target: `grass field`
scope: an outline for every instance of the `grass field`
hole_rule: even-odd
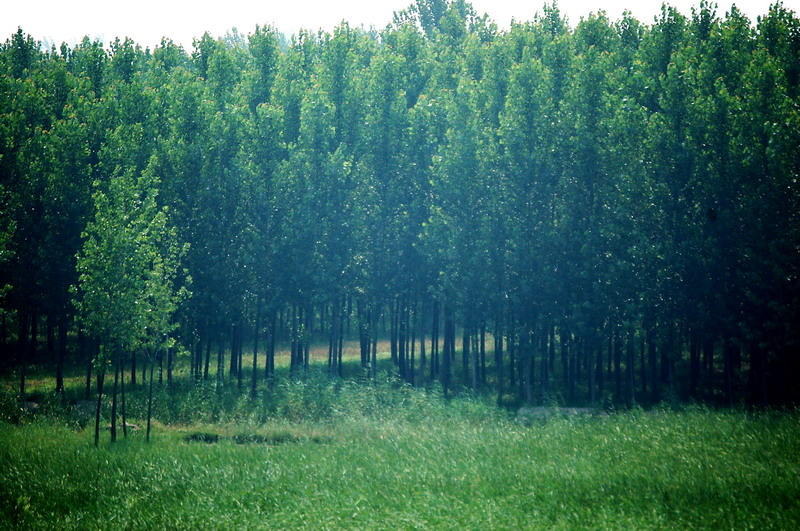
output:
[[[74,406],[46,396],[37,413],[18,414],[11,380],[4,381],[0,413],[0,529],[398,529],[513,529],[536,528],[660,529],[714,528],[800,529],[800,412],[721,411],[693,408],[677,411],[634,411],[602,417],[556,418],[525,427],[486,400],[460,396],[447,400],[435,389],[415,390],[384,374],[376,384],[327,379],[320,371],[301,381],[282,378],[253,401],[230,385],[221,389],[212,384],[184,384],[157,393],[154,432],[149,446],[141,429],[111,445],[106,432],[98,449],[93,446],[92,422]],[[145,394],[141,387],[128,396],[129,421],[143,425]]]

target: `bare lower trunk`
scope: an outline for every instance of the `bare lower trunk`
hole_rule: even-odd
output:
[[[152,360],[150,362],[150,378],[148,396],[147,421],[146,436],[146,440],[149,444],[150,440],[151,426],[152,413],[153,391],[153,380],[154,364]]]

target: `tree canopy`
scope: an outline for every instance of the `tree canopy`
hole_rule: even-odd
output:
[[[0,251],[3,363],[23,366],[38,357],[38,324],[90,337],[122,351],[179,342],[196,378],[208,377],[211,344],[219,346],[218,371],[229,351],[231,377],[242,374],[242,344],[267,333],[291,346],[293,368],[307,367],[311,339],[328,341],[330,372],[341,374],[341,340],[355,323],[365,368],[375,367],[374,340],[385,327],[399,375],[411,383],[494,387],[500,400],[639,403],[677,396],[722,403],[788,404],[800,400],[800,141],[800,19],[778,1],[753,22],[734,8],[722,16],[705,0],[687,14],[666,5],[649,25],[627,14],[613,22],[600,10],[570,26],[554,4],[503,31],[463,1],[417,0],[379,32],[341,25],[331,33],[302,31],[288,39],[269,26],[257,26],[251,35],[201,36],[189,52],[165,38],[153,51],[119,38],[108,46],[87,38],[76,46],[47,50],[21,29],[0,46]],[[494,337],[494,357],[486,361],[486,337]],[[456,361],[456,328],[463,357]]]

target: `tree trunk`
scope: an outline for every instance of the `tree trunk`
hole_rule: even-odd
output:
[[[131,353],[131,370],[130,368],[131,376],[131,387],[135,387],[137,382],[136,381],[136,373],[137,357],[137,353],[135,349]]]
[[[38,312],[36,307],[34,307],[31,314],[30,321],[30,340],[28,344],[29,349],[28,360],[32,363],[36,363],[38,356]]]
[[[66,312],[62,310],[59,316],[58,329],[58,350],[56,368],[56,393],[61,393],[63,397],[64,387],[64,379],[63,377],[67,346],[67,317]]]
[[[175,348],[174,346],[167,349],[167,383],[168,387],[171,387],[173,383],[173,373],[175,352]]]
[[[95,447],[98,447],[99,443],[100,426],[102,402],[104,378],[105,376],[105,364],[102,364],[97,376],[97,398],[95,420],[95,439],[94,437]]]
[[[397,335],[398,339],[397,356],[397,361],[400,379],[407,382],[407,332],[408,306],[405,298],[398,300],[397,323]]]
[[[622,380],[622,372],[621,365],[623,353],[623,341],[621,332],[619,327],[616,327],[614,333],[614,361],[615,383],[615,399],[621,402],[624,400]]]
[[[56,353],[55,330],[55,317],[51,311],[49,311],[46,316],[46,333],[48,357],[51,362],[56,362]]]
[[[121,411],[123,432],[123,436],[126,437],[128,436],[127,429],[126,404],[125,381],[124,372],[125,360],[125,356],[126,355],[122,354],[121,369],[120,367],[121,377]]]
[[[467,320],[465,317],[464,327],[462,337],[462,381],[465,388],[469,386],[470,378],[470,344],[471,330]]]
[[[502,407],[503,385],[504,376],[503,373],[503,334],[504,334],[502,318],[502,310],[499,303],[495,318],[494,341],[495,373],[497,382],[497,405]]]
[[[692,330],[690,338],[690,373],[689,392],[691,397],[695,399],[699,398],[698,393],[698,389],[700,374],[700,355],[699,332],[695,330]]]
[[[313,312],[310,307],[306,312],[306,324],[305,328],[306,332],[303,336],[305,345],[303,351],[303,368],[307,374],[308,373],[311,353],[311,329]],[[339,333],[339,375],[341,378],[342,372],[342,342],[343,338],[340,328]]]
[[[256,301],[256,311],[254,336],[252,370],[251,393],[251,398],[255,399],[257,392],[258,354],[261,314],[261,301],[259,296]]]
[[[216,379],[217,383],[221,385],[224,381],[224,332],[220,332],[218,341],[217,364],[217,370]]]
[[[270,332],[266,364],[266,375],[269,385],[271,386],[274,380],[274,373],[275,375],[274,366],[275,350],[277,327],[277,313],[273,310],[271,315]]]
[[[590,370],[594,372],[597,385],[597,390],[596,399],[603,400],[605,389],[604,390],[605,378],[605,370],[603,364],[603,343],[600,341],[597,347],[596,363],[596,367],[590,366]],[[609,335],[606,343],[608,352],[609,360],[611,360],[613,344],[612,343],[611,336]]]
[[[707,336],[703,343],[703,353],[705,369],[707,399],[712,401],[714,392],[714,340]]]
[[[628,407],[633,407],[636,405],[635,392],[635,334],[633,326],[629,326],[628,337],[626,343],[626,363],[627,385],[627,403]]]
[[[725,405],[729,407],[733,406],[733,346],[727,336],[725,339],[723,355],[724,361],[724,387]]]
[[[542,358],[539,373],[542,383],[542,400],[549,400],[550,396],[550,340],[550,324],[542,325],[541,337],[539,339],[539,351]]]
[[[371,378],[373,382],[376,380],[377,372],[377,359],[378,323],[377,306],[376,304],[370,312],[371,316],[370,318],[371,322],[371,338],[372,342],[371,349],[371,362],[370,366]]]
[[[28,347],[27,343],[29,335],[28,318],[28,314],[20,309],[18,320],[18,334],[17,347],[18,363],[20,370],[20,387],[19,385],[20,401],[22,402],[26,400],[26,371]]]
[[[658,366],[657,361],[658,355],[655,343],[654,333],[650,330],[646,330],[646,339],[648,351],[648,361],[651,371],[650,385],[653,403],[657,403],[660,399],[660,388]]]
[[[430,375],[431,381],[435,380],[438,376],[439,370],[439,327],[440,315],[439,302],[435,300],[433,302],[433,315],[431,341],[431,364]]]
[[[93,364],[93,360],[97,354],[97,340],[94,338],[90,338],[90,345],[88,349],[86,363],[85,397],[86,400],[89,400],[91,395],[91,380]]]
[[[150,377],[148,395],[147,418],[146,438],[146,442],[149,443],[150,441],[151,425],[152,414],[153,392],[153,379],[154,364],[151,359],[150,366]]]
[[[477,394],[477,392],[479,385],[479,376],[480,372],[479,361],[479,350],[477,332],[472,336],[473,340],[473,344],[471,350],[471,358],[472,365],[471,369],[472,377],[472,384],[473,394]]]
[[[479,345],[480,359],[480,371],[479,384],[484,387],[486,383],[486,321],[482,319],[480,329]]]
[[[420,314],[418,318],[419,326],[419,341],[420,345],[419,350],[420,366],[419,375],[419,383],[424,386],[427,360],[426,354],[425,335],[425,324],[426,320],[425,309],[426,306],[424,296],[420,302]]]
[[[229,374],[229,379],[232,380],[238,376],[238,368],[237,345],[238,331],[237,333],[238,323],[232,323],[230,330],[230,349]]]
[[[454,350],[455,342],[455,328],[452,309],[450,308],[449,304],[445,304],[444,309],[444,315],[445,319],[444,328],[444,342],[442,356],[442,364],[441,381],[443,388],[445,398],[447,398],[450,386],[452,350]]]
[[[210,332],[207,332],[206,341],[205,358],[204,362],[203,377],[204,380],[208,380],[209,376],[210,361],[211,357],[212,340],[212,336]]]
[[[118,348],[115,347],[113,366],[114,364],[114,381],[112,391],[111,427],[110,429],[111,439],[112,443],[116,442],[116,437],[117,433],[116,429],[117,411],[117,398],[119,374],[119,359]]]
[[[413,307],[413,312],[410,311],[411,314],[408,321],[411,332],[410,347],[410,366],[408,372],[408,379],[411,385],[415,386],[415,356],[416,334],[416,321],[417,317],[416,312],[416,301]]]
[[[641,389],[641,395],[646,401],[647,393],[647,372],[645,352],[646,341],[645,340],[645,334],[642,334],[640,341],[640,367]]]
[[[594,358],[593,354],[594,350],[591,345],[587,345],[587,342],[584,338],[583,345],[587,358],[589,385],[589,394],[588,398],[591,406],[596,406],[596,397],[595,380],[597,371],[593,366]],[[598,353],[602,352],[602,347],[598,347]]]
[[[391,360],[396,366],[398,362],[398,314],[397,307],[400,302],[393,300],[390,305],[390,346]]]

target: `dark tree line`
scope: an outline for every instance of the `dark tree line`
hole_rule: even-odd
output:
[[[187,364],[193,377],[252,389],[274,377],[276,345],[286,344],[293,374],[308,370],[311,342],[327,344],[330,374],[343,375],[345,339],[357,339],[365,374],[376,376],[379,336],[386,338],[399,377],[416,386],[440,381],[446,392],[463,387],[497,393],[498,400],[637,403],[684,397],[716,403],[790,404],[800,399],[800,183],[800,18],[778,3],[753,22],[734,9],[723,16],[704,1],[687,16],[666,5],[651,24],[592,13],[571,27],[552,4],[533,19],[502,31],[464,1],[418,0],[379,32],[340,25],[331,33],[302,32],[288,39],[272,28],[197,39],[190,53],[166,38],[153,51],[119,38],[108,47],[91,39],[47,51],[21,29],[0,46],[0,265],[2,276],[0,347],[5,368],[18,370],[23,395],[27,366],[52,362],[60,392],[67,363],[85,367],[88,377],[128,366],[133,386],[158,364],[169,382],[176,363]]]

